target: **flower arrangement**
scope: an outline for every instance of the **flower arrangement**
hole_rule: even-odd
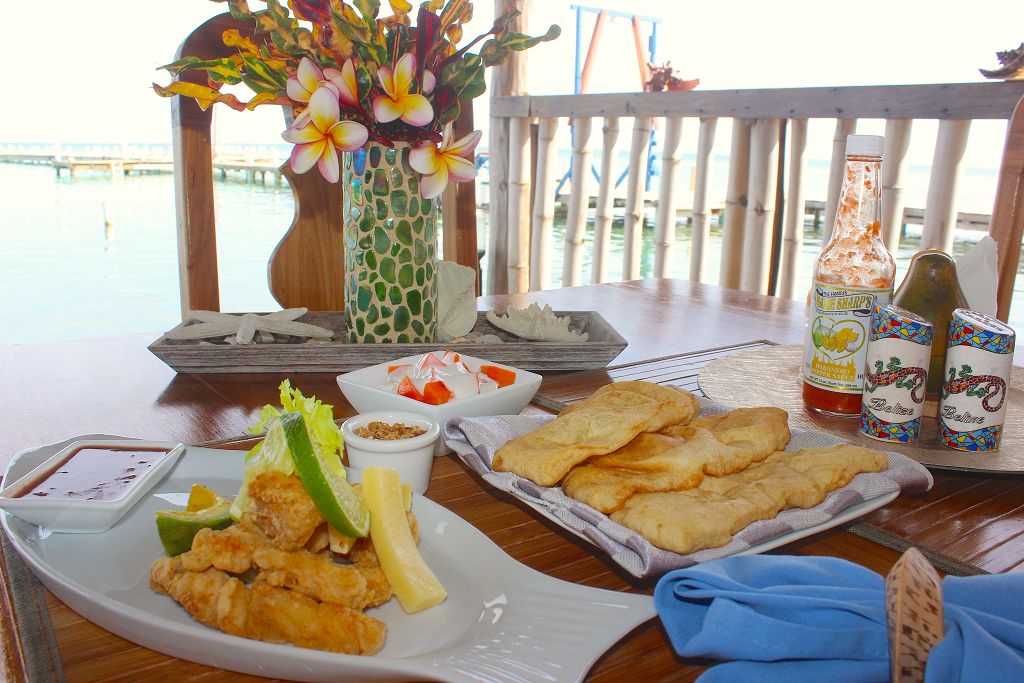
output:
[[[233,30],[224,31],[223,43],[238,50],[233,56],[219,59],[184,58],[163,67],[177,79],[165,87],[153,84],[155,92],[166,97],[181,95],[194,98],[203,109],[219,102],[239,111],[270,103],[291,107],[296,116],[281,136],[294,146],[288,163],[296,173],[305,173],[315,165],[326,180],[337,183],[340,177],[339,152],[355,151],[371,140],[390,147],[403,142],[413,146],[408,162],[422,177],[423,196],[430,199],[441,194],[449,179],[458,182],[472,180],[477,173],[470,157],[481,135],[478,130],[453,141],[451,126],[460,113],[460,103],[484,93],[484,68],[504,62],[512,50],[524,50],[559,36],[559,28],[552,25],[544,35],[532,37],[509,29],[518,11],[498,17],[489,30],[459,49],[464,26],[472,17],[472,4],[467,0],[431,0],[421,3],[412,26],[412,4],[406,0],[389,0],[392,16],[379,18],[380,0],[290,0],[290,9],[276,0],[262,0],[267,8],[251,12],[246,0],[226,0],[234,18],[253,21],[256,41]],[[223,85],[245,83],[255,94],[247,103],[220,89]],[[205,72],[206,85],[178,79],[182,72]],[[468,51],[482,42],[479,53]]]

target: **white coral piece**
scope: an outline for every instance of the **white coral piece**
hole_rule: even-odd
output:
[[[589,334],[568,330],[571,320],[570,316],[556,316],[548,304],[542,309],[534,302],[524,309],[508,308],[504,316],[499,316],[493,311],[487,312],[486,316],[491,325],[522,338],[536,341],[587,342]]]

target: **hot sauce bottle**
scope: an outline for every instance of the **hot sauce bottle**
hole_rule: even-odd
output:
[[[807,309],[808,314],[802,373],[804,404],[826,414],[856,416],[860,413],[865,361],[872,309],[875,303],[888,304],[892,298],[895,274],[894,260],[881,239],[880,219],[881,207],[880,168],[884,140],[881,136],[851,135],[847,138],[845,170],[840,199],[830,239],[815,262]]]

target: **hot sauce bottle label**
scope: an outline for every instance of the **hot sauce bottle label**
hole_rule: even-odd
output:
[[[875,303],[889,303],[892,293],[891,289],[839,287],[815,282],[811,295],[803,368],[803,381],[828,391],[856,394],[861,393],[864,379],[864,368],[872,309]]]

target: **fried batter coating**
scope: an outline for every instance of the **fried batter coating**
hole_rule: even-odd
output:
[[[368,605],[372,597],[367,590],[367,582],[362,574],[353,566],[339,565],[328,558],[303,551],[286,553],[268,546],[256,548],[252,561],[263,571],[254,580],[258,583],[266,583],[272,586],[290,589],[323,602],[349,607],[360,610]]]
[[[346,607],[318,602],[309,597],[264,583],[258,583],[249,589],[241,581],[213,568],[200,572],[185,571],[180,558],[161,557],[152,566],[150,584],[155,591],[167,594],[181,604],[195,620],[230,634],[274,643],[291,643],[298,646],[349,654],[374,654],[383,646],[386,633],[386,624]]]
[[[200,530],[194,538],[191,550],[180,555],[184,569],[195,572],[203,571],[211,567],[230,573],[237,574],[245,573],[251,566],[252,557],[256,547],[269,543],[256,530],[241,524],[235,524],[219,531],[207,528]]]
[[[303,548],[312,553],[319,553],[326,550],[329,546],[330,542],[330,537],[326,521],[318,527]]]
[[[298,477],[268,470],[256,476],[249,482],[247,491],[252,503],[243,516],[243,520],[260,529],[278,548],[288,551],[300,549],[307,543],[324,520]]]

